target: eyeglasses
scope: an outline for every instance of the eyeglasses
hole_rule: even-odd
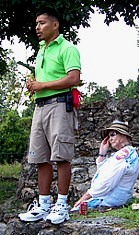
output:
[[[112,137],[116,136],[118,133],[114,131],[114,132],[109,133],[108,136],[109,138]]]

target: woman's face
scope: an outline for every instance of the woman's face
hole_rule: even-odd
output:
[[[115,131],[110,131],[108,134],[109,140],[109,144],[110,142],[111,147],[117,150],[121,149],[124,145],[126,142],[127,144],[127,137],[126,136],[119,133]]]

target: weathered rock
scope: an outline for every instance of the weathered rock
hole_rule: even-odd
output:
[[[100,218],[90,219],[85,219],[79,220],[79,219],[75,221],[71,220],[62,224],[58,225],[52,225],[45,222],[44,221],[35,223],[25,223],[20,221],[16,219],[9,221],[5,229],[3,230],[6,232],[0,235],[30,235],[28,234],[35,235],[68,235],[66,234],[73,235],[138,235],[139,233],[139,228],[133,229],[125,229],[121,226],[125,221],[125,219],[121,219],[112,217],[98,217]]]
[[[5,235],[6,228],[6,224],[4,223],[0,223],[0,235]]]
[[[95,172],[96,166],[95,161],[97,157],[99,147],[101,139],[100,134],[101,129],[111,123],[115,119],[124,119],[124,121],[128,121],[131,128],[131,133],[133,136],[133,145],[139,148],[139,99],[131,99],[129,100],[117,101],[113,100],[102,102],[98,102],[88,105],[81,105],[78,113],[79,119],[79,130],[76,134],[75,153],[75,157],[72,162],[72,177],[69,192],[69,202],[74,202],[89,188],[91,180]],[[131,229],[129,230],[124,228],[123,224],[124,220],[116,218],[104,217],[93,219],[87,219],[71,221],[71,220],[63,224],[56,226],[48,224],[44,221],[36,223],[24,223],[18,220],[17,216],[20,211],[15,208],[16,198],[11,203],[15,209],[11,209],[7,212],[8,207],[10,207],[7,202],[4,206],[0,208],[0,235],[52,235],[63,235],[67,234],[74,235],[106,235],[139,235],[139,228]],[[29,165],[25,157],[22,164],[23,168],[20,175],[17,192],[17,198],[21,204],[20,210],[26,210],[28,204],[32,202],[33,199],[38,197],[37,176],[37,165]],[[57,196],[57,170],[55,164],[54,169],[54,179],[52,184],[51,193],[55,202]],[[134,196],[139,197],[139,180],[137,180],[134,189]]]
[[[133,145],[139,148],[139,99],[128,99],[120,101],[116,100],[112,100],[104,102],[99,102],[93,103],[89,105],[82,105],[79,110],[78,114],[79,118],[79,130],[76,134],[75,153],[75,157],[72,162],[72,176],[70,189],[69,194],[69,201],[77,200],[86,190],[89,185],[92,178],[95,172],[95,161],[97,157],[99,147],[101,139],[100,134],[101,129],[106,126],[110,124],[114,119],[124,119],[124,121],[128,121],[131,128],[131,133],[133,136]],[[23,200],[23,203],[32,201],[32,199],[38,196],[37,177],[37,169],[36,165],[28,165],[26,157],[23,161],[23,169],[20,176],[19,180],[19,184],[18,188],[17,193],[18,198]],[[57,170],[55,164],[54,173],[54,179],[51,191],[54,201],[56,200],[57,194]],[[139,190],[139,181],[135,185],[135,194],[138,194]]]

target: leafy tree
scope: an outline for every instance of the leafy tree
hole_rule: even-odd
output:
[[[24,104],[25,100],[24,94],[25,90],[25,87],[26,77],[24,76],[19,72],[17,62],[16,62],[14,57],[12,57],[12,51],[10,50],[5,50],[4,53],[5,62],[7,66],[7,67],[6,71],[2,74],[0,76],[0,112],[1,116],[6,110],[16,109],[23,104]]]
[[[97,85],[96,83],[92,82],[92,83],[90,82],[87,88],[87,92],[84,96],[83,94],[83,102],[86,103],[97,102],[106,100],[110,98],[111,97],[111,93],[109,91],[106,86],[102,87]]]
[[[8,111],[4,116],[4,118],[0,124],[0,163],[4,163],[6,161],[10,163],[16,160],[20,162],[24,154],[27,150],[28,144],[28,140],[30,129],[31,121],[31,117],[29,117],[21,118],[18,113],[17,110],[10,110],[12,111]]]
[[[134,81],[130,79],[128,81],[126,85],[125,86],[122,80],[123,79],[119,79],[118,81],[119,85],[116,89],[113,95],[114,98],[117,99],[122,100],[120,99],[131,98],[139,98],[139,93],[138,91],[139,85],[138,83],[139,81]]]
[[[6,56],[6,54],[7,50],[4,50],[4,49],[0,47],[0,76],[4,75],[5,72],[6,74],[7,69]]]
[[[35,107],[35,103],[33,102],[31,102],[26,109],[24,109],[22,113],[22,117],[32,117],[33,116],[33,112]]]
[[[71,0],[73,1],[65,0],[47,0],[49,1],[41,0],[0,0],[0,30],[1,40],[7,39],[11,40],[13,36],[17,35],[20,41],[24,42],[28,46],[30,45],[36,50],[38,44],[37,39],[35,32],[35,17],[36,11],[42,7],[47,6],[55,7],[58,11],[61,18],[61,31],[65,36],[67,38],[73,41],[74,43],[78,41],[78,35],[77,31],[81,25],[84,27],[88,27],[90,26],[88,22],[90,17],[90,12],[94,13],[94,10],[97,10],[100,14],[106,14],[105,23],[109,24],[110,22],[119,20],[117,15],[124,17],[125,23],[131,26],[134,25],[134,18],[137,18],[139,13],[138,10],[138,0],[134,0],[130,1],[124,0],[120,1],[116,0],[111,1],[87,0]]]

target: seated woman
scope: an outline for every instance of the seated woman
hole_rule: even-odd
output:
[[[138,176],[139,170],[139,157],[137,153],[135,148],[131,144],[131,136],[129,133],[129,129],[128,124],[120,121],[114,121],[109,127],[103,130],[101,134],[103,139],[100,146],[98,157],[96,161],[97,167],[97,171],[94,176],[92,180],[90,189],[75,203],[74,207],[71,211],[79,210],[80,204],[83,201],[87,201],[88,205],[88,208],[94,208],[98,206],[112,207],[121,206],[127,203],[130,198],[131,200],[133,193],[133,187]],[[110,146],[117,151],[110,155],[110,157],[107,157],[107,152]]]

